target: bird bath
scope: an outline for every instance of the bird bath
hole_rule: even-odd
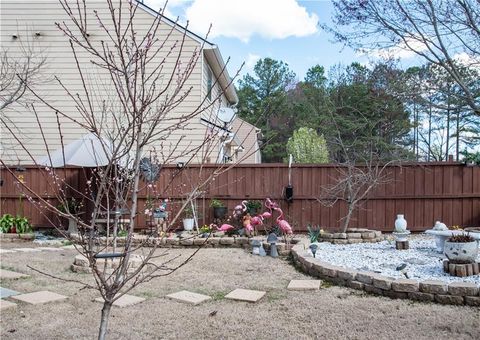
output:
[[[425,234],[431,235],[435,236],[436,248],[437,252],[442,253],[443,253],[444,249],[444,246],[446,239],[452,236],[456,235],[465,234],[466,232],[467,231],[457,230],[444,230],[446,231],[439,230],[435,230],[431,229],[425,231]],[[469,235],[473,238],[478,241],[480,240],[480,233],[476,232],[468,232]]]

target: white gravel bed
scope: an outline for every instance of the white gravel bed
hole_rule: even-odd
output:
[[[467,277],[455,277],[443,272],[443,265],[444,255],[437,253],[435,249],[435,242],[434,238],[428,238],[424,236],[412,236],[409,240],[410,249],[406,250],[395,250],[395,241],[384,241],[377,243],[365,243],[345,245],[335,245],[327,242],[317,243],[319,245],[316,256],[318,259],[341,267],[376,272],[382,275],[397,278],[405,278],[404,274],[396,269],[399,265],[407,264],[405,271],[409,278],[420,281],[432,279],[441,280],[447,282],[454,282],[458,281],[471,282],[480,285],[480,275],[476,275]],[[480,255],[476,260],[480,261]]]

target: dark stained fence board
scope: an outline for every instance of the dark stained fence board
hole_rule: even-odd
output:
[[[438,219],[449,225],[472,226],[480,226],[480,166],[468,167],[461,163],[411,163],[387,169],[393,180],[377,187],[369,198],[353,215],[350,227],[366,227],[391,232],[397,214],[404,214],[411,231],[422,231],[431,227]],[[204,195],[197,200],[198,210],[201,216],[199,224],[209,224],[212,220],[212,210],[209,205],[212,198],[221,199],[228,206],[230,214],[234,206],[246,199],[262,200],[266,197],[270,197],[279,203],[292,224],[296,226],[296,231],[306,231],[306,224],[318,225],[331,230],[338,230],[342,225],[347,209],[345,202],[339,201],[331,207],[322,206],[317,200],[322,196],[322,188],[332,185],[339,172],[334,165],[293,165],[292,170],[292,184],[294,188],[294,202],[289,205],[283,199],[284,188],[288,183],[288,166],[281,164],[263,164],[259,165],[241,165],[222,173],[206,187]],[[175,166],[164,166],[159,179],[155,184],[160,197],[173,199],[170,206],[173,215],[177,211],[182,199],[193,185],[209,176],[216,169],[216,165],[207,165],[201,169],[194,165],[181,171]],[[43,169],[27,166],[24,172],[13,171],[17,175],[23,175],[26,182],[36,192],[56,205],[55,193],[57,189],[51,178]],[[0,177],[5,181],[0,190],[1,213],[17,214],[21,212],[19,198],[22,194],[9,172],[5,169],[0,169]],[[74,189],[68,189],[69,195],[78,196],[78,192],[86,193],[87,186],[86,181],[90,170],[73,167],[56,171]],[[37,226],[51,226],[51,223],[60,223],[59,219],[33,205],[23,197],[23,213]],[[144,228],[148,221],[143,214],[147,198],[147,188],[140,191],[138,213],[138,226]],[[177,224],[181,225],[181,218]]]

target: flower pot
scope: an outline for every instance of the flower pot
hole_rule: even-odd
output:
[[[183,226],[185,231],[189,231],[193,230],[194,224],[194,219],[192,218],[185,218],[187,219],[183,219]]]
[[[398,233],[402,233],[406,232],[407,228],[407,222],[404,218],[404,216],[403,214],[399,214],[398,216],[397,214],[397,218],[395,222],[395,232]]]
[[[474,263],[478,254],[478,241],[466,242],[451,242],[447,240],[444,245],[444,253],[448,260],[454,263]]]
[[[214,218],[218,218],[218,219],[222,218],[227,214],[228,210],[226,207],[214,207],[213,210]]]

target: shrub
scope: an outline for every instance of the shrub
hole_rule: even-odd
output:
[[[225,207],[224,203],[221,200],[217,199],[212,199],[210,203],[210,207],[214,208],[218,208]]]
[[[311,128],[303,127],[293,132],[293,136],[288,139],[287,146],[287,153],[293,155],[294,160],[298,163],[328,163],[329,159],[327,145],[323,135],[318,135],[316,131]]]

